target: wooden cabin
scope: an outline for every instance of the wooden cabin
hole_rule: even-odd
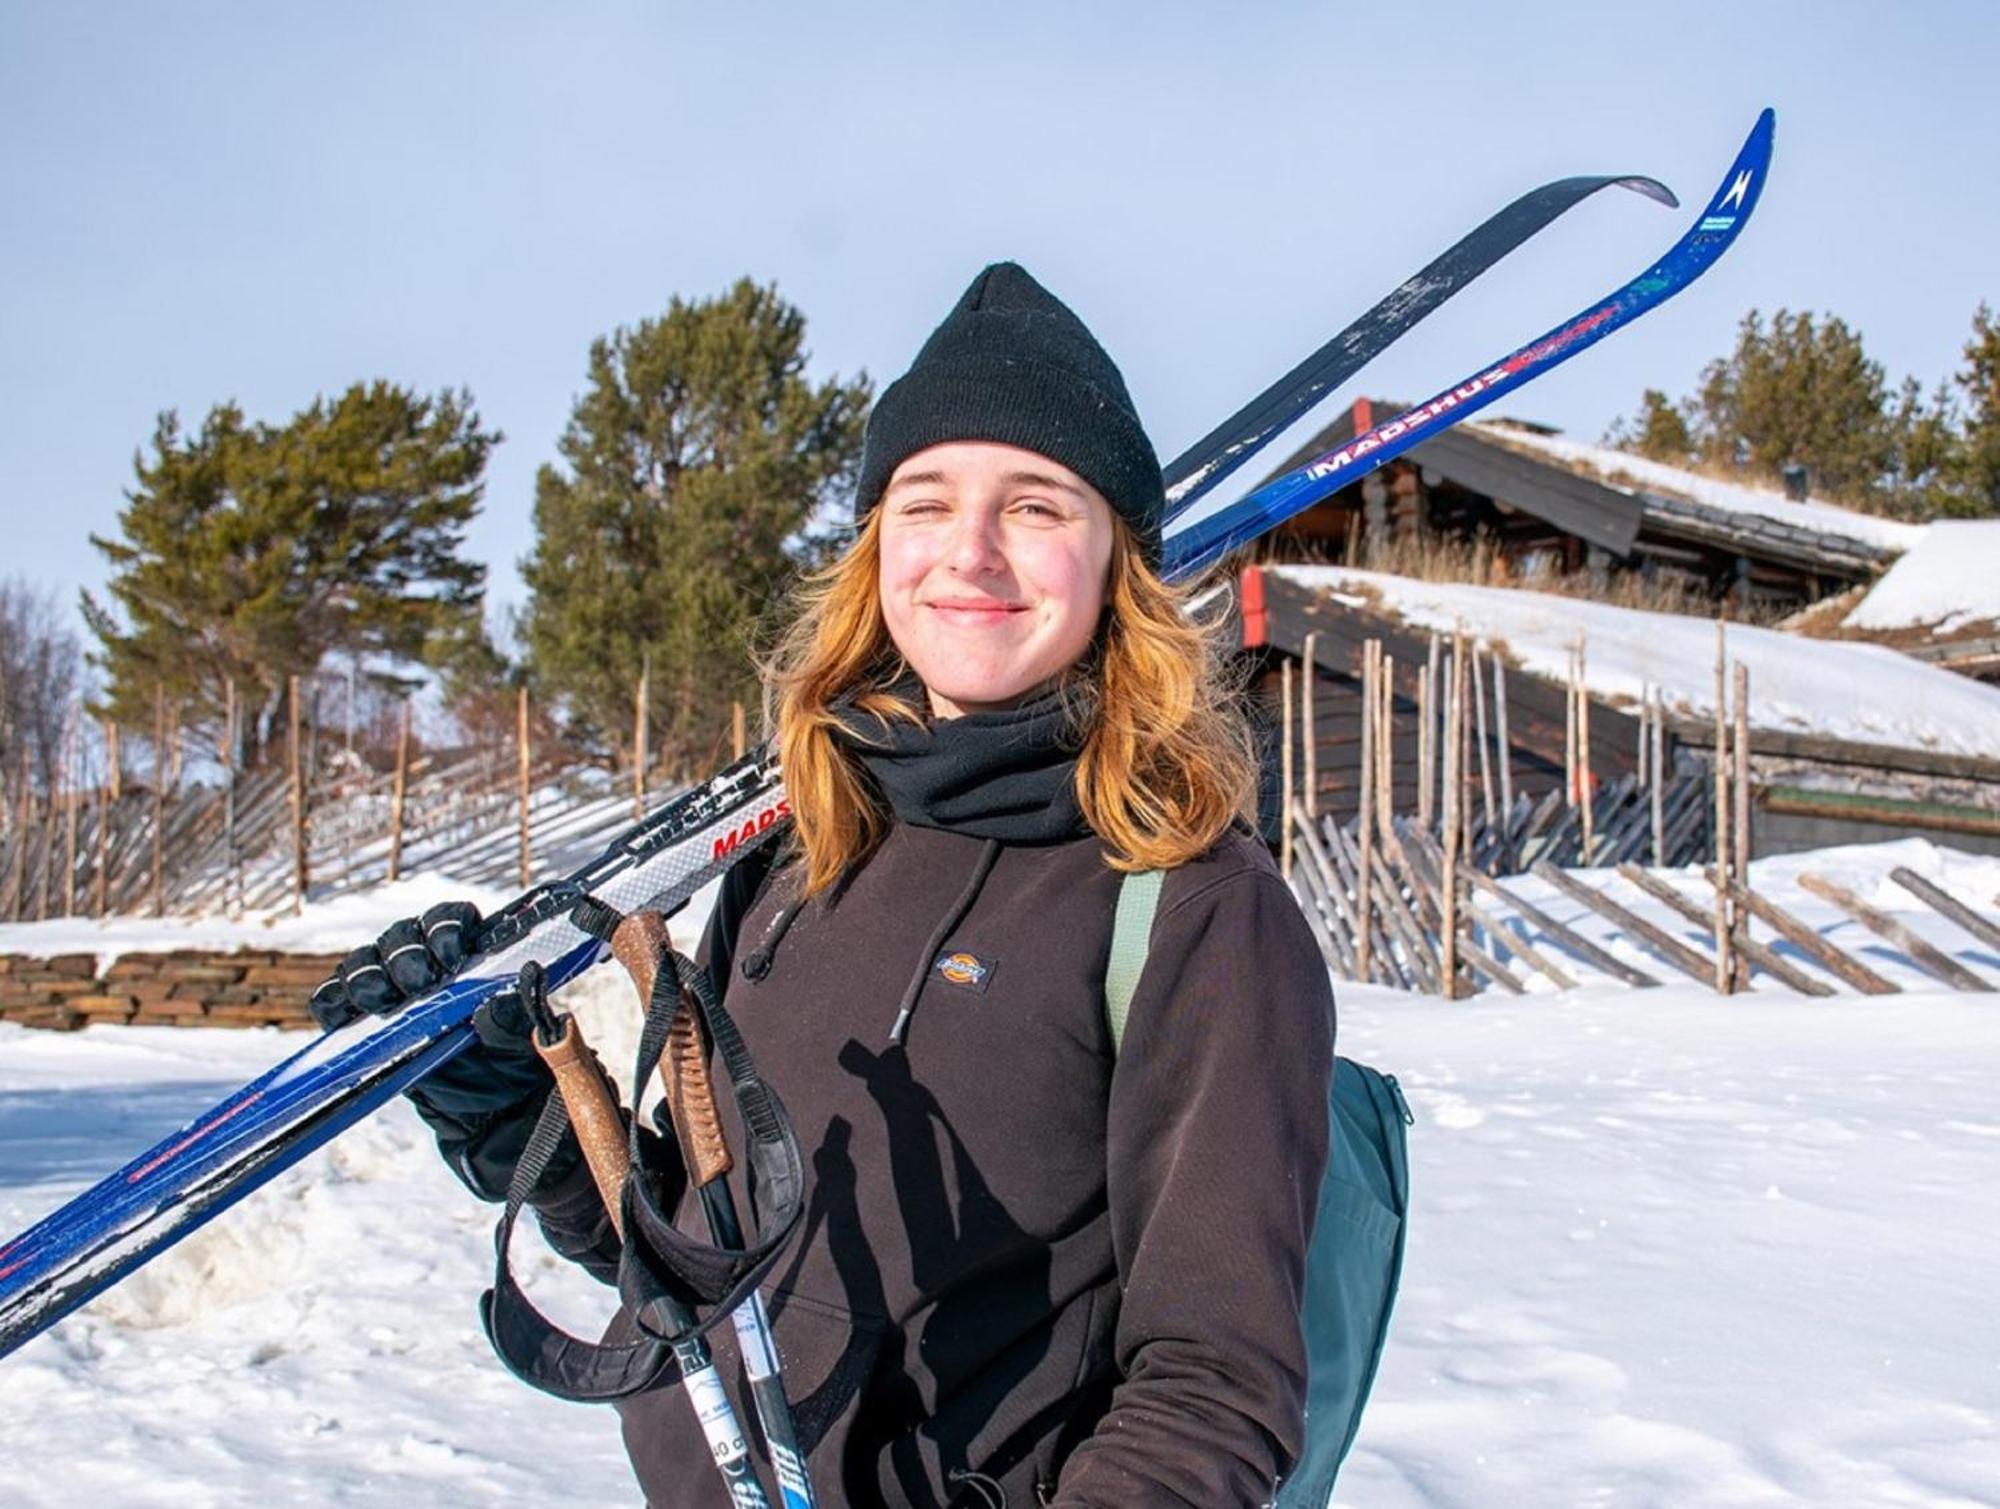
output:
[[[1266,566],[1249,566],[1236,579],[1231,631],[1243,655],[1263,738],[1264,786],[1262,825],[1267,836],[1277,835],[1285,685],[1291,686],[1293,792],[1339,823],[1355,817],[1358,803],[1362,656],[1367,640],[1381,640],[1394,690],[1391,751],[1395,808],[1404,815],[1436,808],[1441,776],[1435,733],[1422,735],[1420,682],[1438,677],[1450,638],[1404,622],[1395,612],[1343,591],[1315,591]],[[1752,827],[1754,856],[1921,834],[1964,848],[2000,854],[2000,759],[1752,727],[1748,740],[1756,801]],[[1563,800],[1570,719],[1568,686],[1482,656],[1465,779],[1468,803],[1483,808],[1489,783],[1501,807],[1506,796]],[[1585,693],[1588,758],[1576,786],[1597,791],[1705,771],[1716,740],[1712,723],[1666,710],[1660,730],[1658,763],[1642,751],[1642,721],[1631,709]],[[1707,841],[1706,814],[1688,809],[1667,846],[1670,855]],[[1424,769],[1431,771],[1432,801],[1421,798]]]
[[[1366,547],[1425,535],[1487,541],[1519,580],[1538,572],[1634,572],[1673,583],[1695,596],[1738,604],[1737,616],[1777,617],[1882,575],[1899,553],[1888,540],[1901,526],[1831,505],[1769,494],[1769,508],[1724,507],[1700,499],[1704,479],[1686,473],[1684,490],[1627,485],[1614,452],[1589,465],[1559,450],[1548,427],[1491,422],[1459,424],[1333,495],[1272,533],[1264,558],[1360,563]],[[1401,405],[1361,398],[1283,462],[1280,472],[1340,446],[1396,413]],[[1757,489],[1733,488],[1754,500]]]

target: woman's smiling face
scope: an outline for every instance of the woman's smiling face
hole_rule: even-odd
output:
[[[1112,510],[1092,486],[1068,468],[1032,451],[992,442],[964,441],[936,445],[909,456],[894,471],[881,501],[879,591],[887,627],[898,649],[925,684],[934,716],[944,718],[1016,705],[1043,687],[1083,656],[1094,635],[1104,603],[1114,529]]]

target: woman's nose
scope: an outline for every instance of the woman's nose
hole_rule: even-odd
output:
[[[998,520],[982,510],[970,509],[962,513],[957,521],[947,554],[948,565],[959,574],[977,574],[995,569],[1004,561]]]

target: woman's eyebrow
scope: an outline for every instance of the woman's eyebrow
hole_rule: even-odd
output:
[[[948,479],[942,470],[933,470],[900,474],[890,482],[888,490],[892,491],[901,487],[921,485],[927,486],[947,484]]]
[[[1077,485],[1047,473],[1023,470],[1007,473],[1003,480],[1012,485],[1053,488],[1081,497],[1084,492]]]

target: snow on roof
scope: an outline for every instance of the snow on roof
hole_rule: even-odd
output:
[[[1924,625],[1946,634],[1975,622],[2000,620],[2000,520],[1941,521],[1928,526],[1924,536],[1889,569],[1845,619],[1846,627],[1860,629],[1890,629]]]
[[[1570,649],[1581,639],[1586,643],[1586,683],[1599,700],[1636,706],[1646,687],[1659,687],[1669,705],[1692,717],[1713,717],[1715,626],[1710,619],[1635,610],[1532,591],[1424,581],[1340,567],[1270,567],[1288,581],[1363,606],[1379,605],[1413,626],[1449,632],[1461,626],[1481,640],[1503,647],[1513,664],[1548,679],[1566,679]],[[1750,723],[1755,729],[1815,735],[1880,745],[2000,758],[2000,689],[1927,665],[1878,645],[1816,639],[1732,623],[1727,634],[1729,655],[1750,667]]]
[[[1894,552],[1914,548],[1929,526],[1887,519],[1819,500],[1796,503],[1778,491],[1744,483],[1727,482],[1622,451],[1503,423],[1469,423],[1467,427],[1494,441],[1537,453],[1627,492],[1666,494],[1728,511],[1751,514],[1804,529],[1841,536]]]

